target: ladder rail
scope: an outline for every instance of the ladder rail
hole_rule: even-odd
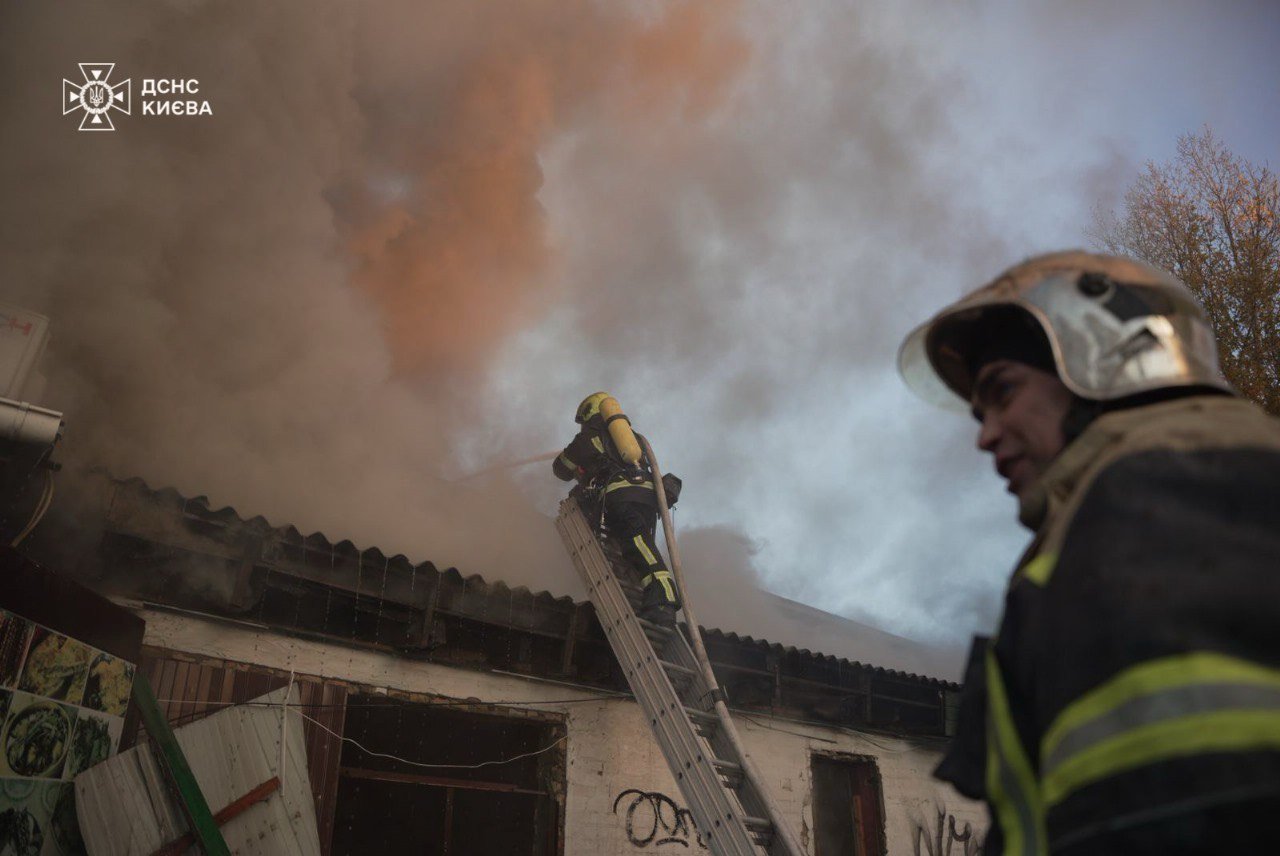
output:
[[[746,809],[755,810],[772,822],[774,834],[768,849],[772,856],[804,856],[804,850],[787,823],[781,809],[771,795],[757,766],[742,742],[728,709],[724,694],[714,674],[684,582],[677,541],[659,465],[650,445],[644,436],[637,433],[637,438],[651,469],[674,579],[680,598],[692,645],[692,651],[706,685],[705,689],[715,701],[714,708],[720,721],[722,733],[740,762],[747,782],[750,786],[738,791]]]
[[[575,499],[564,500],[556,525],[587,585],[600,622],[680,788],[687,799],[700,833],[715,856],[755,856],[759,853],[747,824],[748,815],[734,794],[723,786],[711,747],[703,745],[685,709],[685,704],[662,667],[592,530],[586,523]]]
[[[740,762],[743,756],[729,738],[715,705],[715,688],[709,686],[699,668],[695,655],[683,633],[678,633],[679,638],[667,651],[676,655],[670,658],[678,663],[694,670],[689,689],[689,706],[702,710],[714,717],[718,726],[713,734],[708,740],[717,758]],[[749,814],[764,816],[762,805],[748,805],[749,795],[739,791],[738,797]]]
[[[717,703],[710,704],[707,712],[712,714],[720,725],[708,740],[717,759],[732,759],[740,768],[740,773],[747,781],[735,791],[740,803],[748,815],[769,818],[769,807],[762,795],[763,789],[758,778],[752,782],[749,775],[754,761],[738,748],[742,745],[733,739],[736,735],[736,728],[732,731],[723,727],[723,718],[717,708],[725,705],[720,698],[706,682],[701,672],[696,671],[691,688],[695,698],[706,704],[708,699],[714,699]],[[777,835],[775,825],[775,835],[766,848],[771,856],[799,856],[803,850],[788,850],[785,839]],[[677,656],[672,658],[681,663],[689,663],[697,667],[696,656],[682,633],[678,636]]]

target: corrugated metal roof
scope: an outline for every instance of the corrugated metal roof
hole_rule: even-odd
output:
[[[361,548],[348,539],[333,542],[322,532],[303,533],[291,525],[275,526],[262,516],[244,519],[230,506],[213,508],[205,496],[185,497],[171,487],[155,489],[138,477],[114,481],[118,489],[146,496],[149,500],[177,511],[186,517],[225,533],[233,529],[250,530],[263,540],[276,542],[277,550],[291,547],[328,554],[332,559],[325,566],[339,570],[346,562],[352,569],[378,567],[411,575],[440,575],[462,584],[463,591],[471,596],[510,599],[529,599],[535,604],[570,612],[578,604],[573,598],[543,590],[533,592],[523,586],[511,588],[501,581],[488,581],[478,574],[464,576],[456,567],[441,570],[431,561],[414,562],[402,554],[388,556],[376,547]],[[935,666],[929,659],[912,652],[895,657],[904,668],[890,668],[840,655],[775,642],[714,627],[704,627],[704,632],[744,645],[767,648],[776,652],[845,664],[851,667],[949,689],[959,689],[957,682],[922,673],[926,667],[940,673],[957,673],[961,664],[956,662],[954,668]],[[769,594],[772,599],[829,619],[827,629],[844,636],[844,648],[857,648],[858,636],[867,634],[923,649],[912,641]]]
[[[243,527],[283,544],[333,554],[340,568],[342,559],[349,561],[354,569],[357,563],[369,567],[381,567],[406,572],[450,575],[470,588],[508,592],[570,607],[575,605],[573,598],[565,595],[555,595],[545,590],[533,592],[523,585],[512,589],[500,581],[490,583],[478,574],[464,575],[455,567],[440,569],[431,561],[414,562],[401,553],[388,556],[375,546],[361,548],[348,539],[333,541],[322,532],[303,533],[292,525],[274,525],[261,515],[246,519],[241,517],[232,506],[212,507],[206,496],[185,497],[172,487],[153,488],[140,477],[114,480],[117,487],[145,494],[158,505],[170,507],[185,515],[224,529],[234,526]]]
[[[319,856],[320,848],[307,765],[303,720],[298,710],[281,708],[287,690],[283,688],[255,699],[254,706],[234,706],[173,731],[214,814],[277,775],[282,779],[280,789],[221,826],[221,830],[231,852],[239,854]],[[147,856],[186,833],[187,824],[148,744],[143,744],[93,767],[75,779],[77,811],[89,856]],[[285,771],[280,771],[282,726],[285,721]],[[193,845],[185,853],[200,854],[200,849]],[[295,687],[289,701],[298,702]]]

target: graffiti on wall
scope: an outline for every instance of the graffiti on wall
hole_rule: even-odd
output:
[[[958,830],[955,816],[951,814],[943,807],[935,805],[933,822],[920,817],[913,818],[911,831],[913,850],[913,856],[982,856],[982,837],[967,820]]]
[[[681,807],[668,796],[659,792],[648,792],[633,788],[621,791],[614,800],[613,811],[616,816],[625,801],[625,827],[629,842],[638,848],[659,847],[667,845],[678,845],[688,849],[692,841],[698,848],[707,849],[706,845],[697,831],[694,819],[690,811]]]

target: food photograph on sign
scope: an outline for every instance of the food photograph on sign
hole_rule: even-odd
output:
[[[33,629],[31,622],[5,610],[0,610],[0,687],[11,688],[16,685]]]
[[[48,779],[59,779],[71,744],[71,739],[79,712],[76,707],[17,691],[10,701],[9,710],[0,740],[0,775]]]
[[[19,689],[38,695],[60,700],[79,702],[84,690],[89,670],[90,648],[84,644],[64,635],[42,627],[37,627],[30,646],[20,682]]]
[[[86,709],[80,711],[70,745],[63,778],[67,780],[111,756],[118,744],[123,724],[123,718],[105,716]]]
[[[119,744],[136,669],[134,664],[8,611],[0,610],[0,856],[70,856],[84,853],[76,816],[73,778],[113,755]]]
[[[85,707],[117,716],[124,716],[130,697],[134,675],[134,668],[132,664],[105,653],[97,653],[90,664],[83,703]]]
[[[30,779],[2,779],[0,783],[0,852],[6,856],[67,856],[84,853],[84,846],[79,831],[75,812],[73,787],[69,783],[47,782]]]

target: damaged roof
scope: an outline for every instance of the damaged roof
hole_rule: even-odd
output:
[[[153,488],[140,478],[110,481],[107,515],[107,531],[224,560],[229,568],[239,565],[287,567],[290,575],[383,603],[421,608],[425,599],[445,597],[448,603],[435,602],[435,607],[462,615],[495,618],[519,630],[560,632],[584,606],[573,598],[462,573],[456,567],[440,568],[430,561],[414,562],[402,554],[388,556],[376,547],[360,548],[348,539],[334,541],[322,532],[303,533],[294,526],[276,526],[261,516],[242,518],[232,506],[212,507],[205,496],[186,497],[172,488]],[[907,639],[764,592],[758,592],[758,609],[748,610],[747,617],[785,635],[788,645],[714,626],[730,623],[716,611],[717,600],[690,582],[702,619],[709,646],[716,642],[754,649],[763,655],[817,661],[952,690],[960,685],[938,676],[958,677],[959,661],[948,667],[949,656]],[[235,579],[210,579],[211,587],[229,587],[223,594],[232,611],[253,593],[235,591]],[[856,652],[870,648],[882,653],[881,663],[856,660]],[[424,639],[432,629],[423,627]]]

